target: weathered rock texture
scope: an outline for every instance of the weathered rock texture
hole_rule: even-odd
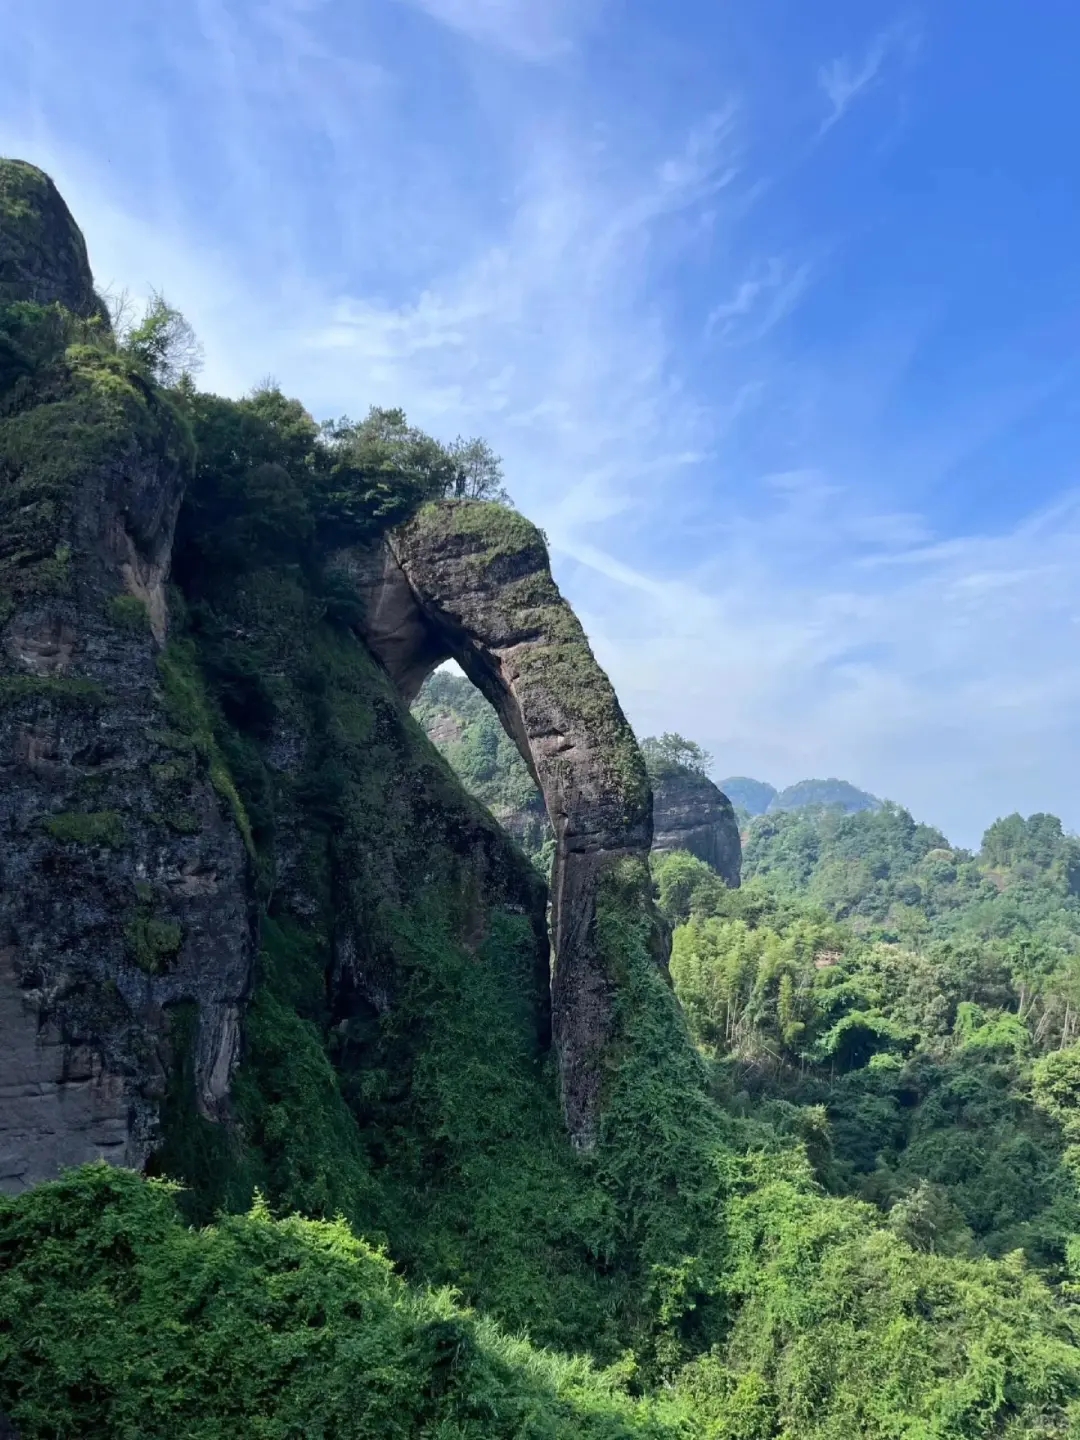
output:
[[[646,857],[652,838],[652,799],[644,762],[609,681],[593,657],[580,625],[553,582],[543,537],[533,525],[505,507],[477,502],[446,502],[428,506],[375,551],[341,553],[336,562],[352,576],[366,604],[363,634],[407,701],[412,701],[430,670],[452,656],[495,709],[541,789],[556,837],[551,893],[553,962],[552,1023],[559,1064],[563,1108],[572,1137],[584,1149],[594,1144],[599,1119],[604,1051],[612,1036],[615,978],[597,936],[596,899],[602,876],[625,857]],[[658,935],[657,954],[663,964],[663,943]]]
[[[726,795],[707,777],[690,771],[674,769],[653,778],[654,808],[654,827],[653,850],[659,852],[686,850],[715,869],[730,888],[740,885],[742,855],[739,829],[732,804]]]
[[[95,292],[83,237],[52,180],[36,167],[16,160],[0,160],[0,305],[24,300],[44,304],[58,303],[77,316],[85,318],[98,317],[107,324],[105,308]]]
[[[66,342],[63,316],[57,311],[53,350],[26,357],[0,383],[0,1036],[0,1188],[12,1192],[97,1155],[137,1166],[153,1145],[168,1056],[169,1008],[187,1002],[197,1008],[197,1104],[210,1117],[223,1113],[237,1044],[239,1010],[248,982],[252,944],[245,847],[224,772],[217,771],[197,676],[181,654],[162,655],[167,622],[165,586],[174,525],[190,457],[190,438],[172,407],[116,354]],[[86,316],[96,305],[82,239],[50,181],[30,167],[3,161],[0,170],[0,301],[59,302]]]
[[[540,532],[506,507],[460,502],[431,505],[379,546],[340,552],[329,565],[350,575],[367,609],[359,640],[345,619],[329,620],[319,556],[251,545],[199,576],[196,516],[182,592],[202,619],[170,638],[167,582],[184,485],[222,483],[202,452],[196,471],[189,417],[110,340],[77,228],[48,177],[18,162],[0,162],[0,1035],[0,1188],[12,1192],[97,1155],[137,1167],[154,1151],[169,1173],[184,1173],[185,1124],[226,1118],[249,990],[259,906],[291,960],[325,987],[311,1009],[333,1033],[333,1060],[347,1072],[382,1026],[423,947],[447,942],[484,962],[486,937],[516,926],[539,1050],[557,1042],[565,1114],[576,1144],[589,1147],[597,1137],[604,1055],[614,1033],[619,947],[597,916],[597,898],[630,859],[635,895],[654,920],[645,860],[652,835],[651,794],[642,758],[609,684],[552,580]],[[467,795],[417,730],[405,707],[432,668],[453,655],[495,707],[541,788],[557,841],[552,894],[553,977],[550,981],[544,886],[507,836]],[[652,951],[667,963],[660,922]]]

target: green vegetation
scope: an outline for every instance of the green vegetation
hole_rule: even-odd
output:
[[[125,828],[121,815],[115,811],[99,812],[67,812],[47,816],[43,821],[43,828],[54,838],[63,842],[74,843],[90,846],[102,846],[115,849],[123,845],[125,838]]]
[[[181,947],[183,936],[182,928],[177,922],[162,919],[141,905],[134,916],[125,927],[124,934],[128,953],[133,962],[148,974],[158,974],[165,970],[178,953]]]
[[[136,1440],[170,1433],[205,1440],[247,1435],[279,1440],[298,1435],[373,1440],[504,1437],[508,1440],[627,1440],[633,1436],[659,1439],[680,1433],[623,1395],[619,1377],[532,1348],[465,1309],[447,1292],[408,1288],[382,1253],[355,1236],[344,1223],[272,1218],[265,1204],[199,1231],[181,1224],[169,1189],[99,1165],[12,1202],[0,1199],[0,1393],[26,1435],[78,1435],[88,1440]]]
[[[95,709],[106,703],[108,698],[102,688],[91,681],[68,677],[41,677],[28,675],[0,676],[0,709],[13,707],[27,700],[50,701],[63,708],[80,709]]]
[[[171,1009],[168,1084],[154,1181],[94,1166],[0,1203],[0,1404],[25,1437],[264,1436],[698,1440],[947,1440],[1064,1436],[1080,1432],[1079,1048],[1080,852],[1052,817],[1008,818],[969,856],[897,808],[776,810],[750,827],[744,889],[730,892],[705,865],[678,853],[655,863],[658,902],[674,932],[671,988],[663,971],[664,933],[647,898],[643,859],[619,859],[602,875],[594,933],[616,999],[596,1150],[577,1154],[564,1133],[552,1059],[542,883],[425,737],[352,629],[356,610],[335,553],[413,517],[475,547],[478,565],[543,552],[541,535],[505,506],[427,503],[457,489],[454,455],[389,410],[323,427],[272,386],[237,402],[200,393],[176,361],[176,323],[160,309],[145,333],[85,333],[53,306],[1,312],[0,590],[19,599],[56,583],[76,477],[123,439],[192,479],[179,524],[169,642],[158,663],[165,724],[145,779],[156,814],[182,816],[193,773],[208,773],[250,851],[261,946],[226,1125],[202,1119],[194,1094],[198,1020],[192,1004]],[[630,803],[645,795],[646,767],[616,704],[580,692],[585,636],[547,578],[506,567],[512,605],[549,623],[551,643],[533,662],[598,727]],[[443,676],[421,702],[490,804],[529,793],[500,732]],[[182,948],[182,930],[142,878],[123,922],[130,958],[151,974],[165,973]],[[105,698],[82,680],[0,679],[2,703],[98,704]],[[109,844],[119,833],[107,811],[46,816],[62,841]],[[705,764],[680,736],[663,736],[652,763]]]
[[[43,594],[70,596],[72,583],[78,488],[89,472],[136,446],[168,477],[191,466],[191,434],[172,395],[154,386],[138,359],[117,348],[110,332],[96,319],[84,320],[56,306],[18,302],[0,306],[0,449],[3,484],[0,488],[0,594],[11,600]]]
[[[773,798],[769,807],[771,811],[796,810],[819,807],[838,807],[848,813],[877,809],[880,804],[877,798],[845,781],[833,778],[824,780],[803,780],[782,790]]]
[[[117,628],[134,635],[150,635],[150,617],[145,603],[135,595],[123,594],[111,598],[106,606],[108,618]]]
[[[735,807],[747,818],[773,812],[837,806],[847,813],[878,809],[881,801],[846,781],[835,779],[800,781],[778,792],[772,785],[746,777],[729,777],[718,782],[719,788],[728,795]]]
[[[695,1036],[711,1065],[713,1090],[726,1106],[802,1137],[824,1187],[875,1205],[892,1229],[920,1248],[946,1254],[1003,1256],[1018,1250],[1054,1284],[1072,1284],[1073,1238],[1080,1227],[1067,1100],[1080,994],[1080,846],[1052,816],[1010,817],[991,826],[977,855],[959,851],[893,804],[847,816],[834,809],[764,816],[752,823],[744,849],[744,889],[728,893],[691,857],[665,856],[655,867],[661,905],[675,926],[671,971]]]
[[[706,775],[712,763],[712,757],[695,742],[686,739],[677,733],[666,732],[659,737],[645,737],[641,742],[641,747],[650,775],[654,778],[670,773],[687,772],[702,775]]]
[[[468,792],[487,807],[503,827],[507,829],[544,876],[549,874],[554,850],[554,840],[543,799],[513,740],[507,735],[490,704],[464,676],[440,669],[431,675],[413,705],[413,713],[433,743],[439,748]]]
[[[767,811],[778,792],[772,785],[747,777],[728,777],[717,782],[719,787],[729,798],[736,809],[743,812],[748,816],[763,814]]]

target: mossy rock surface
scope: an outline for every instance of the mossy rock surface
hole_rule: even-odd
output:
[[[23,161],[0,158],[0,304],[18,300],[48,304],[56,302],[74,314],[87,318],[95,317],[104,328],[108,323],[104,308],[94,289],[84,238],[53,181],[40,169]]]

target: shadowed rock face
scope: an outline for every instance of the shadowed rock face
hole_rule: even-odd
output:
[[[731,802],[716,785],[705,776],[688,771],[673,771],[653,779],[654,799],[654,831],[653,848],[657,853],[684,849],[715,869],[731,889],[740,886],[742,856],[739,829]]]
[[[176,656],[160,671],[167,624],[165,588],[175,521],[192,453],[186,431],[171,407],[117,356],[60,346],[39,391],[31,374],[0,399],[0,1042],[0,1190],[15,1191],[97,1156],[139,1166],[153,1144],[168,1057],[171,1007],[188,1003],[197,1009],[196,1090],[201,1112],[216,1118],[225,1106],[253,949],[245,847],[231,812],[210,781],[211,756],[197,742],[198,683]],[[52,184],[31,167],[0,162],[0,302],[57,300],[86,316],[96,305],[82,239]]]
[[[412,701],[431,669],[453,657],[492,704],[541,788],[557,841],[552,880],[552,1027],[558,1055],[564,1111],[572,1138],[584,1149],[596,1142],[602,1061],[612,1030],[614,980],[597,938],[596,899],[601,877],[625,856],[646,857],[652,840],[652,800],[643,760],[608,679],[594,659],[580,625],[553,582],[544,541],[536,528],[506,507],[478,502],[445,502],[429,506],[376,550],[342,552],[336,564],[351,575],[365,603],[363,634],[407,701]],[[663,964],[663,941],[658,928],[656,951]]]
[[[105,308],[95,292],[84,239],[52,180],[36,167],[17,160],[0,160],[0,304],[26,300],[42,304],[58,303],[82,318],[100,317],[107,324]]]

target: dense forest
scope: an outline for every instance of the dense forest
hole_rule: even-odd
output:
[[[271,384],[240,400],[202,393],[184,362],[189,332],[163,300],[125,326],[76,301],[19,297],[20,269],[5,251],[0,275],[0,622],[17,641],[35,615],[68,616],[99,675],[135,675],[126,692],[79,673],[29,673],[9,642],[0,669],[6,788],[29,797],[5,817],[0,856],[11,928],[53,925],[78,885],[73,927],[98,904],[92,942],[51,989],[49,964],[76,941],[65,931],[19,975],[18,1003],[108,1037],[118,1085],[146,1062],[145,1100],[161,1113],[144,1172],[96,1162],[0,1197],[0,1406],[25,1440],[233,1439],[407,1440],[808,1440],[1062,1436],[1080,1434],[1080,1025],[1080,846],[1051,815],[1000,819],[969,855],[898,807],[770,809],[746,826],[741,890],[683,852],[658,857],[628,856],[609,866],[592,919],[613,1009],[595,1144],[570,1143],[551,1040],[544,913],[545,829],[529,778],[483,701],[455,719],[444,678],[429,684],[418,712],[480,800],[468,794],[357,631],[358,588],[335,558],[344,544],[369,545],[454,496],[496,573],[523,526],[508,521],[497,461],[481,443],[434,441],[392,409],[323,425]],[[178,990],[208,872],[176,864],[205,832],[235,864],[238,926],[255,951],[228,1105],[210,1115],[198,1092],[197,1002]],[[85,539],[118,476],[177,482],[168,633]],[[46,177],[10,162],[0,168],[4,244],[33,230]],[[47,904],[20,911],[9,876],[32,850]],[[528,861],[484,806],[519,834],[522,808],[534,819]],[[632,743],[612,761],[637,784],[645,765]],[[643,748],[652,767],[687,754],[661,741]],[[152,701],[154,725],[123,721]]]
[[[725,1109],[800,1138],[824,1189],[868,1201],[912,1244],[937,1253],[1000,1256],[1017,1250],[1057,1284],[1071,1284],[1069,1243],[1080,1227],[1068,1114],[1080,1067],[1070,1048],[1080,1032],[1080,846],[1053,815],[1009,816],[990,825],[976,854],[955,848],[935,829],[841,781],[805,782],[782,791],[748,780],[736,783],[743,825],[743,886],[731,892],[705,864],[685,853],[653,857],[659,906],[673,928],[672,977],[695,1040],[709,1067],[713,1091]],[[513,825],[535,809],[535,787],[488,705],[463,678],[444,672],[431,678],[415,710],[471,791]],[[653,771],[674,762],[697,769],[710,757],[682,737],[664,736],[642,742]]]
[[[1080,846],[1052,815],[1010,816],[991,825],[977,854],[961,852],[896,805],[872,813],[822,809],[763,816],[746,833],[743,888],[725,891],[689,856],[662,857],[655,866],[661,904],[675,927],[672,966],[676,989],[724,1105],[802,1134],[824,1188],[873,1203],[909,1242],[937,1253],[1002,1255],[1022,1249],[1029,1263],[1060,1284],[1071,1282],[1070,1242],[1079,1225],[1070,1115],[1080,1056],[1075,1050],[1080,976]]]

